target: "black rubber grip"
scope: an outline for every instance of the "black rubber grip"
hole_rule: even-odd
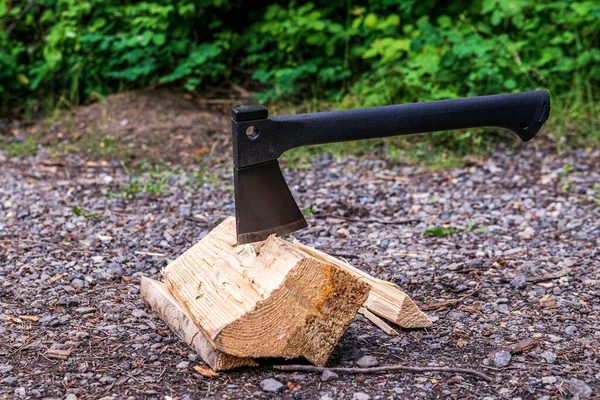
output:
[[[279,116],[254,121],[234,122],[234,161],[239,168],[275,159],[287,150],[300,146],[376,138],[457,129],[480,127],[499,127],[509,129],[515,133],[525,142],[534,137],[548,117],[550,109],[550,98],[547,91],[536,91],[398,105],[319,113]],[[242,134],[250,125],[258,134],[251,139]]]

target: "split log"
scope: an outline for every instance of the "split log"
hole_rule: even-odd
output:
[[[324,365],[337,342],[367,298],[370,287],[350,273],[334,264],[315,257],[293,245],[273,236],[258,244],[236,245],[235,218],[228,218],[166,268],[163,273],[167,287],[212,345],[221,352],[240,357],[275,357],[292,358],[303,357],[317,365]]]
[[[330,263],[352,274],[362,281],[369,284],[371,288],[368,298],[364,305],[365,308],[375,314],[403,328],[420,328],[429,327],[433,324],[429,319],[418,307],[406,293],[401,290],[398,286],[390,282],[375,278],[365,272],[354,267],[349,264],[318,250],[295,241],[293,245],[299,249],[324,262]]]
[[[255,366],[258,364],[251,358],[238,357],[223,353],[215,348],[200,329],[196,326],[184,309],[180,306],[164,284],[155,280],[146,277],[142,277],[140,288],[142,298],[160,317],[169,327],[172,331],[176,334],[189,346],[215,371],[231,369],[246,366]]]

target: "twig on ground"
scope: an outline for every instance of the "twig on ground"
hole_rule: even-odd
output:
[[[332,218],[336,219],[340,219],[344,220],[348,222],[361,223],[377,223],[385,225],[395,225],[415,223],[421,222],[421,220],[415,219],[393,220],[385,221],[387,220],[371,219],[363,219],[351,218],[338,215],[328,214],[315,214],[314,217],[320,219]]]
[[[165,254],[160,253],[148,252],[136,251],[133,253],[139,255],[154,256],[161,257],[165,257]]]
[[[544,275],[537,277],[528,277],[526,280],[527,282],[534,283],[542,282],[547,280],[551,280],[560,278],[568,274],[568,270],[562,270],[560,271]]]
[[[484,373],[471,369],[464,368],[442,367],[416,367],[400,365],[394,365],[378,367],[364,368],[355,368],[337,367],[331,368],[308,365],[277,365],[272,367],[277,370],[283,371],[318,372],[322,372],[326,370],[338,373],[355,374],[367,374],[396,371],[401,371],[413,373],[428,372],[440,372],[461,373],[476,376],[488,382],[492,382],[492,378]]]

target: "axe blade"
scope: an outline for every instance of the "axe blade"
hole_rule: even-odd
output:
[[[241,168],[234,167],[235,202],[237,241],[238,245],[264,240],[272,234],[282,236],[307,227],[307,223],[297,205],[281,172],[278,161],[276,160],[252,166]]]

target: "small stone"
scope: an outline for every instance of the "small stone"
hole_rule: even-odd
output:
[[[542,383],[547,384],[552,384],[556,382],[557,380],[557,378],[553,376],[549,376],[547,377],[542,377]]]
[[[84,282],[82,279],[76,278],[71,281],[71,286],[77,289],[81,288],[84,286]]]
[[[185,361],[181,361],[181,362],[177,364],[176,368],[180,370],[187,369],[189,367],[190,363],[191,362]]]
[[[581,380],[573,378],[569,382],[569,389],[574,396],[575,399],[578,395],[578,398],[589,398],[592,394],[592,390],[588,384]]]
[[[272,378],[268,378],[260,382],[260,386],[263,391],[270,392],[277,392],[281,390],[284,386],[282,383]]]
[[[363,392],[358,392],[353,394],[352,400],[370,400],[371,398],[369,395]]]
[[[0,384],[1,383],[7,386],[16,386],[18,382],[17,378],[13,376],[10,376],[0,380]]]
[[[512,356],[509,352],[502,350],[499,351],[494,354],[494,364],[495,366],[500,368],[508,366],[510,364]]]
[[[77,396],[75,395],[76,394],[70,393],[66,395],[65,400],[77,400]]]
[[[552,364],[554,363],[557,357],[558,356],[554,353],[549,351],[546,351],[540,354],[540,355],[542,359],[544,359],[547,363]]]
[[[532,239],[533,235],[535,234],[535,230],[531,227],[528,227],[523,230],[523,231],[518,233],[518,237],[522,240],[528,240]]]
[[[40,300],[36,300],[31,303],[31,307],[39,309],[44,307],[44,301]]]
[[[330,370],[324,370],[321,376],[321,381],[326,382],[326,381],[335,380],[339,378],[339,375],[334,372]]]
[[[115,378],[108,376],[102,376],[99,380],[101,384],[108,385],[109,385],[115,382],[116,380]]]
[[[17,397],[25,397],[26,395],[26,389],[24,387],[20,387],[15,390],[14,395]]]
[[[577,334],[577,329],[575,326],[571,325],[572,326],[567,326],[564,331],[566,335],[573,336]]]
[[[0,374],[3,374],[8,372],[12,370],[13,368],[14,367],[8,364],[0,364]]]
[[[403,393],[403,389],[400,387],[397,386],[393,388],[393,391],[397,394],[401,394]]]
[[[551,334],[548,334],[547,336],[551,342],[556,343],[557,343],[563,340],[563,338],[562,337]]]
[[[510,283],[510,286],[514,288],[519,290],[524,289],[527,285],[527,281],[525,275],[521,274],[517,274]]]
[[[379,362],[375,357],[368,355],[361,357],[356,363],[359,367],[364,368],[374,367],[380,364],[379,363]]]

